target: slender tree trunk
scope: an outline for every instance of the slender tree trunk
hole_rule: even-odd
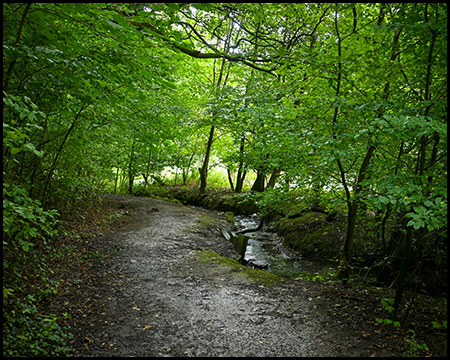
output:
[[[144,179],[144,187],[143,191],[145,192],[147,184],[148,184],[148,180],[150,172],[151,165],[152,151],[153,150],[150,150],[149,155],[149,157],[146,172]]]
[[[181,149],[183,144],[180,144],[178,150],[176,165],[176,170],[174,182],[174,186],[178,185],[177,184],[178,171],[180,162],[181,153]]]
[[[49,185],[51,181],[51,178],[58,162],[60,156],[62,152],[62,150],[70,134],[73,130],[82,111],[87,108],[90,104],[83,104],[80,110],[79,110],[66,134],[58,150],[51,166],[48,173],[43,193],[43,205],[44,209],[45,207]]]
[[[234,191],[234,187],[233,180],[231,174],[231,172],[229,168],[227,168],[227,173],[228,179],[230,186],[231,190]]]
[[[117,185],[119,177],[120,167],[120,162],[119,162],[117,167],[115,181],[114,193],[117,193]]]
[[[207,145],[203,166],[199,169],[200,175],[200,182],[201,180],[200,189],[200,194],[204,194],[206,192],[207,180],[207,175],[208,169],[211,150],[214,137],[214,134],[215,126],[211,126],[210,132]]]
[[[347,231],[340,258],[340,261],[336,277],[340,279],[347,279],[349,274],[349,259],[350,249],[352,244],[355,231],[356,219],[358,207],[359,196],[362,189],[361,183],[365,178],[367,169],[369,165],[375,150],[374,146],[370,144],[367,148],[366,153],[359,171],[353,198],[345,181],[345,171],[339,158],[337,160],[338,166],[340,171],[343,184],[346,193],[348,210],[347,225]],[[338,55],[339,59],[338,66],[338,74],[336,96],[340,96],[340,90],[342,74],[342,64],[340,60],[342,55],[341,42],[338,25],[338,15],[336,10],[335,19],[335,26],[338,39]],[[401,28],[394,35],[393,42],[389,64],[393,62],[398,55],[397,49]],[[385,84],[383,92],[383,99],[387,100],[389,96],[390,81],[391,71],[387,75],[387,81]],[[337,124],[338,109],[336,106],[333,118],[333,125]],[[333,131],[333,138],[338,138]]]
[[[200,174],[200,194],[204,194],[206,192],[208,168],[211,150],[212,144],[214,140],[213,138],[214,134],[215,127],[216,126],[212,125],[210,131],[209,139],[208,140],[206,152],[203,165],[199,170]],[[216,85],[216,88],[219,89],[222,84],[226,59],[223,57]],[[230,68],[230,64],[228,67],[228,72],[223,83],[224,86],[227,81],[229,73]],[[228,44],[230,39],[231,33],[231,29],[228,35]],[[229,46],[225,43],[225,50]],[[215,82],[215,70],[213,74]]]
[[[243,133],[241,136],[240,148],[239,151],[240,157],[239,164],[236,181],[236,186],[234,191],[237,193],[241,193],[246,174],[246,171],[242,171],[244,165],[243,160],[244,154],[245,140],[245,136]]]
[[[128,176],[129,180],[128,185],[128,194],[132,194],[133,185],[134,179],[134,174],[132,170],[132,166],[134,159],[134,155],[135,139],[133,139],[133,140],[130,153],[130,160],[128,166]]]
[[[17,31],[15,44],[16,46],[19,44],[25,19],[32,3],[31,2],[26,4],[24,11],[22,14],[21,21],[20,20],[18,31]],[[9,88],[9,83],[13,68],[16,62],[16,60],[12,60],[9,65],[6,73],[4,77],[4,81],[3,90],[5,92],[7,92]],[[5,109],[5,103],[3,106],[3,112]]]
[[[347,195],[348,212],[347,221],[347,230],[343,248],[341,254],[340,262],[336,276],[341,279],[345,279],[348,278],[349,272],[349,252],[352,244],[355,231],[359,197],[362,189],[361,182],[365,179],[365,175],[375,148],[371,144],[368,148],[362,164],[359,171],[356,188],[352,199],[347,184],[344,182]],[[339,163],[342,178],[345,178],[345,173],[340,162]]]
[[[386,240],[386,224],[389,217],[392,211],[391,203],[389,202],[386,210],[382,219],[381,226],[381,237],[383,249],[383,253],[388,259],[380,268],[377,274],[377,278],[378,282],[385,282],[388,276],[387,273],[395,260],[396,255],[391,253],[393,252],[391,250],[394,240],[390,239],[389,244]],[[394,171],[394,175],[397,176],[400,165],[400,161],[403,154],[404,142],[401,142],[399,152],[397,158],[397,165]]]
[[[410,276],[408,275],[410,266],[413,260],[412,244],[413,226],[406,226],[406,238],[404,243],[402,260],[399,273],[392,286],[396,288],[396,295],[394,301],[394,310],[393,314],[394,318],[397,317],[399,307],[404,290],[410,280]],[[425,82],[425,88],[424,101],[431,101],[431,72],[433,61],[433,52],[437,34],[436,30],[430,28],[431,34],[431,38],[426,71]],[[420,149],[417,157],[416,176],[420,177],[424,175],[426,159],[426,147],[428,143],[428,136],[422,134],[420,141]],[[426,119],[431,108],[431,104],[426,107],[424,113]],[[424,22],[428,24],[428,19],[427,10],[428,4],[426,4]],[[433,148],[431,156],[432,160],[436,155]],[[429,184],[432,180],[431,176],[427,178]],[[435,143],[439,141],[438,137],[434,139]],[[412,212],[415,210],[411,207],[409,211]],[[427,191],[425,189],[424,196]]]
[[[401,261],[400,271],[397,277],[394,281],[394,285],[392,286],[396,288],[396,293],[393,306],[394,308],[393,317],[396,318],[398,313],[399,306],[401,301],[402,295],[408,281],[408,273],[410,265],[412,261],[411,242],[412,244],[412,228],[410,225],[407,229],[406,235],[404,243],[403,254],[402,263]]]
[[[243,171],[239,170],[237,175],[236,186],[234,191],[236,192],[234,193],[240,193],[242,190],[243,186],[247,171]]]
[[[119,193],[121,193],[125,192],[126,182],[127,170],[127,166],[125,161],[121,170],[121,175],[119,179],[120,179],[119,184]]]
[[[192,163],[192,161],[196,153],[197,147],[197,142],[194,150],[191,155],[186,168],[183,168],[182,172],[183,180],[183,185],[186,185],[187,177],[189,173],[190,168]]]

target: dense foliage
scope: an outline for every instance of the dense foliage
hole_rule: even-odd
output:
[[[261,193],[262,212],[282,204],[285,199],[309,199],[328,208],[344,209],[347,214],[347,228],[337,277],[347,279],[357,220],[374,213],[376,234],[369,250],[377,258],[377,281],[397,288],[396,310],[405,287],[428,261],[446,269],[447,187],[447,3],[289,4],[173,4],[3,3],[3,279],[4,327],[27,319],[13,314],[37,311],[23,285],[31,264],[45,276],[45,249],[56,233],[57,219],[88,204],[104,191],[133,192],[138,179],[144,190],[153,182],[164,182],[169,168],[177,183],[200,182],[200,191],[206,191],[209,170],[216,167],[226,170],[231,189],[239,193],[250,178],[252,191]],[[49,331],[57,328],[51,317],[42,322]],[[30,355],[47,355],[38,344]],[[62,338],[55,339],[55,348],[62,349]],[[10,355],[25,354],[16,348]]]

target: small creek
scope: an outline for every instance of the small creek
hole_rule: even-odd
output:
[[[296,254],[288,250],[283,244],[282,238],[276,233],[275,229],[264,225],[260,231],[247,233],[245,235],[249,238],[244,258],[250,265],[252,264],[269,272],[277,275],[288,276],[295,279],[300,277],[305,273],[314,273],[319,271],[323,268],[317,264],[302,259]],[[255,215],[249,216],[239,215],[235,217],[235,224],[238,231],[251,228],[257,228],[261,218]]]

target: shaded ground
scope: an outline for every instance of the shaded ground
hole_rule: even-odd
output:
[[[296,281],[281,278],[274,287],[245,275],[247,270],[213,258],[205,261],[204,251],[213,251],[230,258],[234,253],[232,246],[220,234],[218,226],[230,230],[232,225],[213,212],[196,209],[157,199],[111,195],[106,197],[111,205],[128,213],[121,227],[95,241],[96,252],[111,256],[98,256],[89,274],[73,284],[65,299],[64,305],[73,316],[71,324],[74,337],[71,343],[77,356],[400,356],[405,350],[405,333],[389,325],[379,325],[374,318],[387,316],[380,308],[380,299],[386,293],[327,284],[319,282]],[[432,355],[446,355],[434,351]],[[422,343],[419,334],[415,339]]]

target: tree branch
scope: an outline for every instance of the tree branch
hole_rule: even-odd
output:
[[[172,47],[192,57],[202,59],[214,59],[223,58],[229,61],[234,62],[241,62],[244,64],[257,70],[265,72],[273,76],[277,76],[273,72],[277,67],[276,65],[270,69],[263,68],[252,63],[259,60],[246,59],[239,55],[237,56],[232,56],[228,54],[221,52],[210,45],[193,29],[193,30],[203,43],[213,50],[215,52],[209,53],[203,53],[200,51],[187,48],[176,43],[170,39],[158,29],[154,26],[146,22],[140,22],[128,19],[127,22],[132,25],[136,27],[140,30],[144,28],[148,28],[149,29],[166,43]]]
[[[31,2],[26,5],[20,21],[18,30],[16,36],[15,44],[16,46],[19,44],[22,33],[22,31],[25,20],[26,17],[31,5]],[[3,86],[3,91],[7,92],[8,91],[9,81],[12,71],[14,65],[16,61],[17,60],[12,60],[9,65],[9,66],[5,75],[5,82]]]

